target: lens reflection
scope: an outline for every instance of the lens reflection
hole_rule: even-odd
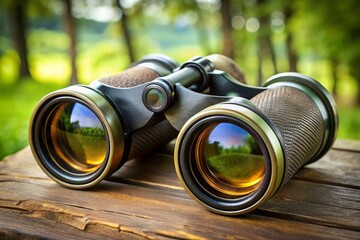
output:
[[[239,196],[248,194],[258,189],[265,174],[265,167],[264,158],[260,148],[256,140],[249,132],[235,124],[229,123],[215,123],[205,128],[199,136],[196,156],[197,164],[200,169],[200,173],[207,183],[218,191],[230,195]]]
[[[146,93],[146,102],[152,107],[156,109],[161,108],[165,103],[165,99],[164,95],[159,89],[153,88]]]
[[[101,123],[95,114],[88,107],[76,102],[67,102],[60,105],[54,110],[49,123],[50,138],[51,140],[48,144],[50,152],[53,152],[53,157],[56,164],[68,171],[75,173],[89,173],[97,170],[105,159],[107,150],[107,143],[104,129]]]

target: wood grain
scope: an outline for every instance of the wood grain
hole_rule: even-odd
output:
[[[360,152],[341,149],[331,150],[324,158],[299,171],[293,179],[270,200],[253,213],[238,217],[221,216],[207,211],[190,198],[181,187],[176,177],[171,155],[157,153],[144,158],[130,161],[107,181],[103,182],[93,189],[80,191],[64,188],[49,180],[36,164],[28,147],[16,154],[8,157],[0,163],[0,239],[38,239],[42,238],[59,239],[76,239],[80,238],[109,239],[239,239],[247,238],[256,239],[280,238],[293,239],[360,239],[360,190],[359,171]]]

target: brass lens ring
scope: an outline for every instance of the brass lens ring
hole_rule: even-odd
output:
[[[188,193],[199,203],[214,212],[226,215],[236,215],[245,213],[254,210],[273,195],[279,188],[283,177],[285,160],[284,158],[285,154],[282,139],[276,127],[257,109],[248,101],[248,100],[242,99],[238,101],[222,103],[207,108],[192,117],[182,128],[176,141],[174,158],[176,171],[181,183]],[[236,179],[229,178],[223,174],[218,174],[217,170],[209,169],[209,163],[204,163],[202,153],[199,148],[206,139],[209,139],[209,134],[218,123],[229,123],[242,129],[249,133],[257,142],[264,157],[265,171],[258,177],[254,177],[254,182],[248,181],[250,188],[248,188]]]
[[[69,87],[49,94],[42,99],[35,110],[31,119],[29,135],[30,145],[36,160],[45,173],[52,179],[58,183],[66,187],[78,189],[84,189],[95,185],[115,171],[120,164],[124,151],[124,136],[122,130],[123,129],[118,115],[109,102],[99,93],[94,90],[87,87],[78,85]],[[76,113],[72,115],[68,114],[69,109]]]

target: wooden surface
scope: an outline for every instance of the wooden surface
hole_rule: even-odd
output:
[[[337,141],[331,151],[319,161],[299,171],[287,185],[259,209],[250,214],[238,217],[221,216],[207,211],[190,198],[181,187],[175,174],[171,155],[157,153],[142,159],[130,161],[108,181],[104,181],[94,189],[83,191],[66,189],[49,180],[36,164],[28,147],[0,162],[0,239],[37,239],[41,238],[60,239],[82,239],[86,238],[105,239],[109,238],[122,239],[255,239],[261,238],[282,239],[360,239],[360,142],[348,141]]]

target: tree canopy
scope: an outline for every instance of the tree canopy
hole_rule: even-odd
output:
[[[186,0],[179,1],[161,0],[83,0],[79,1],[69,0],[59,0],[13,1],[5,0],[0,2],[0,16],[4,25],[0,34],[0,41],[6,44],[0,50],[0,58],[8,55],[11,48],[18,54],[20,77],[31,75],[36,79],[34,58],[37,54],[34,45],[34,33],[46,29],[50,31],[64,33],[69,40],[63,42],[67,47],[71,71],[64,69],[64,73],[71,72],[69,79],[77,78],[77,71],[81,82],[85,72],[92,72],[93,65],[85,63],[84,56],[93,50],[83,46],[112,45],[104,42],[117,37],[118,44],[113,51],[102,49],[92,61],[96,65],[108,63],[109,59],[121,59],[118,65],[119,70],[129,63],[152,51],[174,54],[181,62],[186,57],[193,55],[206,55],[212,53],[222,53],[235,59],[255,83],[261,84],[263,80],[275,73],[286,71],[306,71],[306,66],[324,66],[329,69],[325,75],[323,70],[318,71],[312,67],[311,73],[328,81],[327,85],[334,93],[345,80],[355,82],[358,90],[360,83],[360,74],[357,70],[357,65],[360,59],[360,19],[359,14],[360,6],[356,0],[337,1],[333,0],[316,2],[308,0],[296,0],[292,1],[276,0]],[[353,94],[356,103],[360,104],[360,93]],[[16,44],[12,47],[6,39],[13,39]],[[5,27],[6,23],[12,23],[13,28]],[[83,67],[91,65],[92,69],[87,69]],[[348,87],[340,86],[343,90]]]

